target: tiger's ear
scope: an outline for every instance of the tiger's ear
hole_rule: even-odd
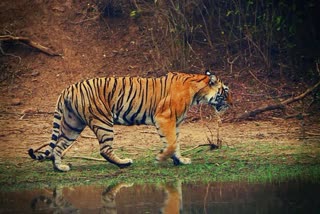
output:
[[[214,85],[216,83],[217,79],[217,77],[208,70],[207,71],[206,69],[205,74],[210,77],[209,85]]]
[[[205,72],[205,75],[210,76],[211,74],[210,70],[208,68]]]

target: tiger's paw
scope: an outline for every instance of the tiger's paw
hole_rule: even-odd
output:
[[[122,169],[123,168],[130,167],[128,166],[132,165],[133,161],[134,160],[130,159],[125,158],[127,159],[123,159],[122,158],[121,163],[117,163],[116,165],[120,168]]]
[[[173,157],[172,155],[172,158],[174,165],[182,165],[191,164],[191,160],[190,158],[178,157],[174,155]]]
[[[70,166],[69,165],[61,164],[57,164],[59,165],[54,165],[54,170],[61,172],[66,172],[70,170]]]
[[[156,161],[158,162],[162,162],[168,159],[167,157],[162,154],[164,153],[159,153],[156,157]]]

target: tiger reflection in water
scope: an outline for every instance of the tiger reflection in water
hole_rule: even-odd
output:
[[[34,211],[49,210],[53,210],[53,213],[78,213],[82,210],[73,206],[70,202],[66,200],[63,194],[63,189],[55,188],[52,193],[52,196],[50,197],[42,195],[33,199],[31,202],[31,206]],[[182,194],[181,181],[176,181],[178,182],[161,185],[165,192],[165,200],[163,206],[160,211],[160,213],[168,214],[175,213],[181,213],[183,208],[182,203]],[[102,192],[101,198],[102,206],[99,213],[110,214],[117,214],[116,196],[122,188],[129,188],[134,184],[119,183],[121,184],[114,185],[107,188]]]
[[[163,208],[161,209],[161,213],[167,214],[171,214],[181,213],[183,209],[182,198],[182,188],[181,181],[177,181],[177,182],[164,185],[165,192],[166,194],[166,199]]]
[[[79,210],[72,205],[71,203],[66,200],[63,194],[63,189],[61,188],[55,188],[52,193],[52,197],[49,197],[42,195],[33,199],[31,202],[31,207],[33,211],[50,210],[54,210],[53,214],[54,213],[79,213]]]
[[[132,184],[121,183],[116,185],[108,187],[102,194],[102,202],[103,206],[101,210],[101,213],[108,214],[115,214],[117,213],[116,200],[115,201],[117,193],[121,190],[119,189],[121,189],[125,187],[130,187],[134,185]]]
[[[181,181],[176,181],[178,182],[161,185],[165,192],[165,197],[164,206],[161,208],[160,213],[169,214],[181,213],[183,207],[182,204],[182,194]],[[102,200],[103,204],[102,213],[109,214],[117,213],[116,204],[115,198],[120,189],[124,187],[131,187],[132,185],[133,184],[127,185],[129,184],[118,184],[118,185],[108,188],[103,192],[102,196]]]

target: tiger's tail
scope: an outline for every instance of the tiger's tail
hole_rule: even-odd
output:
[[[50,143],[35,150],[34,151],[31,147],[28,151],[29,156],[33,159],[41,161],[47,159],[52,159],[52,151],[56,144],[58,137],[60,134],[60,129],[62,117],[62,112],[58,109],[60,109],[57,105],[57,107],[54,114],[53,127],[52,135]],[[47,150],[44,152],[37,152],[43,147],[44,147],[47,146]]]

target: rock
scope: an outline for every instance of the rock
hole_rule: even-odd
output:
[[[18,98],[13,98],[11,101],[11,105],[13,106],[17,106],[22,104],[22,101]]]
[[[40,75],[41,74],[37,71],[33,71],[31,74],[32,77],[36,77]]]

